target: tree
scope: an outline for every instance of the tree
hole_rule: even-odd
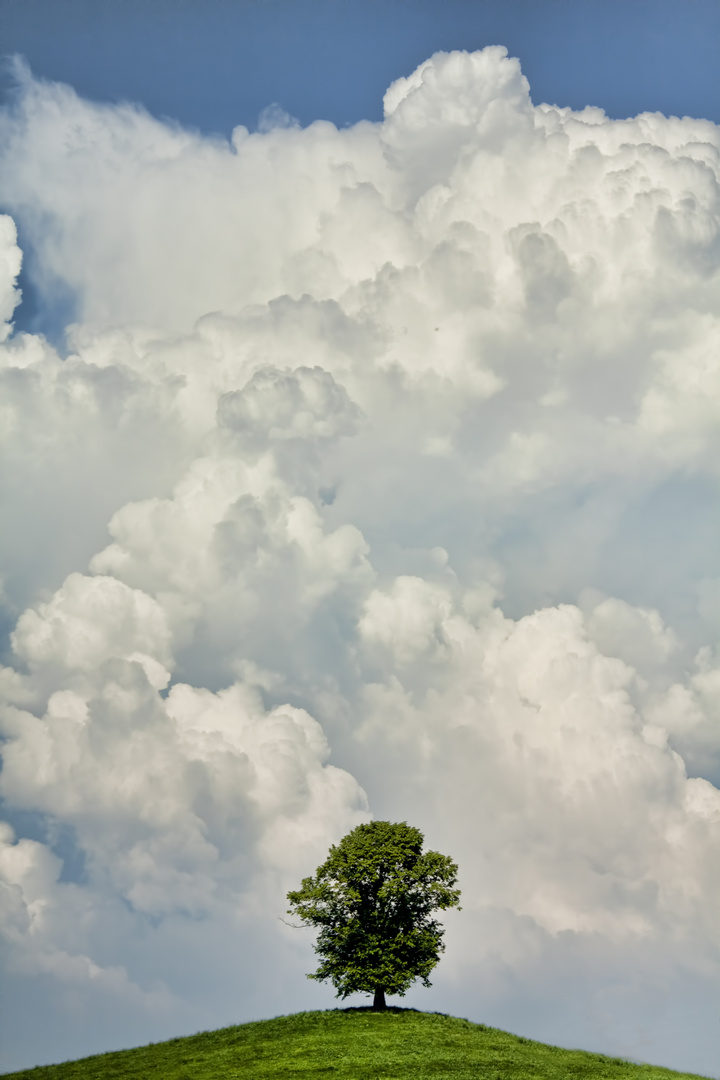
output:
[[[314,951],[322,959],[319,968],[307,977],[332,983],[342,999],[357,991],[373,994],[373,1009],[385,1009],[385,993],[403,995],[417,978],[427,987],[431,985],[428,977],[444,950],[442,926],[431,915],[436,910],[459,906],[460,891],[456,889],[457,866],[450,858],[433,851],[422,853],[423,833],[405,823],[376,821],[358,826],[334,846],[313,877],[304,878],[300,889],[286,894],[291,907],[287,912],[320,929]]]

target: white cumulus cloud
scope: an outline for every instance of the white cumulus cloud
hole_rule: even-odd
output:
[[[18,68],[18,93],[0,116],[0,316],[7,328],[1,346],[3,615],[0,930],[10,1003],[3,1041],[8,1068],[331,1001],[301,978],[312,962],[309,940],[283,924],[284,892],[317,865],[332,842],[370,815],[411,821],[460,863],[464,910],[448,918],[448,944],[431,1004],[537,1036],[707,1072],[714,1068],[709,987],[717,979],[720,797],[720,600],[717,531],[720,329],[720,132],[710,121],[646,114],[624,121],[534,102],[518,62],[496,45],[477,53],[438,53],[387,89],[384,122],[339,129],[321,120],[304,129],[270,108],[257,134],[238,127],[229,142],[184,131],[131,105],[97,105]],[[76,312],[62,355],[41,336],[11,331],[20,261],[14,218],[32,249],[32,283],[42,304],[70,295]],[[44,1041],[28,1041],[21,1017],[32,999]]]

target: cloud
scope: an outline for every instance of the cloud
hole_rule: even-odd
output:
[[[0,199],[28,240],[40,299],[70,289],[78,315],[62,358],[41,336],[9,333],[1,347],[6,655],[1,675],[3,756],[2,936],[16,1002],[35,994],[48,1034],[43,1047],[6,1036],[8,1067],[331,1000],[301,981],[311,961],[309,942],[281,923],[283,896],[353,824],[373,816],[412,820],[460,863],[465,911],[453,918],[432,1004],[547,1038],[709,1071],[710,1041],[686,1020],[684,1001],[700,1016],[718,964],[716,831],[720,807],[718,569],[713,512],[717,491],[720,134],[711,122],[646,114],[627,121],[535,103],[517,61],[494,46],[474,54],[437,54],[387,90],[384,122],[339,130],[321,121],[302,129],[275,110],[256,135],[239,128],[228,143],[158,122],[138,107],[97,105],[22,71],[16,100],[2,115]],[[11,219],[0,229],[3,319],[12,318],[20,256]]]
[[[21,252],[16,242],[17,238],[17,232],[13,220],[7,215],[1,215],[0,220],[0,251],[2,251],[2,260],[0,264],[0,320],[2,324],[2,341],[6,339],[11,330],[9,321],[20,299],[20,293],[15,287],[15,281],[20,271],[22,257]]]

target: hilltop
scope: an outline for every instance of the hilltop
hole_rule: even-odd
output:
[[[443,1014],[395,1008],[376,1013],[367,1007],[303,1013],[240,1025],[129,1050],[98,1055],[76,1061],[5,1074],[5,1080],[181,1080],[266,1080],[331,1078],[339,1080],[483,1080],[560,1080],[564,1078],[596,1078],[600,1080],[689,1080],[694,1075],[580,1051],[557,1048]]]

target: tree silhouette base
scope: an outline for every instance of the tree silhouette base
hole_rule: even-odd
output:
[[[377,988],[374,993],[373,1006],[372,1005],[373,1011],[383,1011],[387,1009],[385,997],[384,988]]]

